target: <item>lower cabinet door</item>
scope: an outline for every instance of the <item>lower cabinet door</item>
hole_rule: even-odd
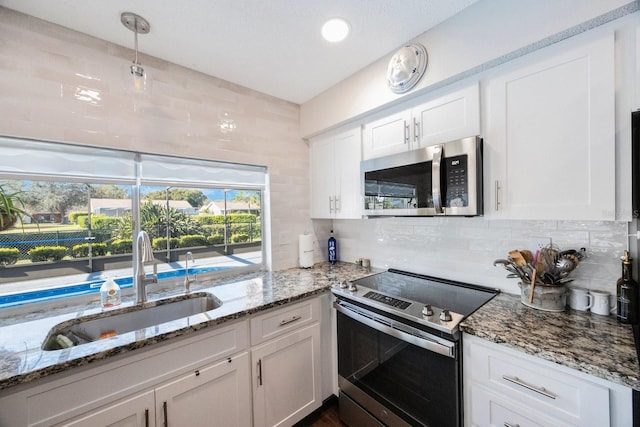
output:
[[[249,356],[246,352],[237,356],[220,361],[192,372],[166,384],[156,388],[156,426],[178,427],[183,426],[195,427],[202,426],[251,426],[251,395],[249,373]]]
[[[254,423],[255,427],[272,426],[289,427],[320,407],[322,399],[321,394],[320,323],[310,326],[272,340],[252,349],[254,413]]]
[[[129,397],[92,412],[88,415],[83,416],[55,425],[58,427],[64,426],[73,427],[94,427],[98,426],[111,427],[149,427],[155,425],[155,409],[154,390],[149,391]]]

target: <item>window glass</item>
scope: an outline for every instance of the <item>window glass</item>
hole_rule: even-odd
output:
[[[0,149],[7,155],[0,158],[0,308],[71,296],[96,293],[107,276],[114,277],[123,289],[132,287],[132,259],[134,236],[138,229],[146,231],[151,239],[160,279],[184,274],[185,258],[190,251],[196,264],[189,264],[190,275],[225,274],[245,269],[260,269],[263,265],[263,192],[266,186],[266,167],[162,156],[0,137]]]

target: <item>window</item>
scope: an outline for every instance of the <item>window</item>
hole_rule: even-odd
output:
[[[3,155],[0,161],[0,195],[11,199],[21,212],[22,221],[3,221],[0,234],[0,308],[29,301],[62,297],[96,292],[106,276],[113,276],[123,289],[131,287],[133,243],[140,229],[146,231],[151,238],[160,278],[184,274],[184,261],[188,251],[194,256],[196,272],[201,275],[261,269],[263,265],[263,199],[267,173],[264,167],[146,154],[0,137]]]

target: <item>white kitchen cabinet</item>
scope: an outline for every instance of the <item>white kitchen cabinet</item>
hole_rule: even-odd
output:
[[[569,426],[620,427],[632,425],[632,391],[627,388],[517,351],[467,334],[463,334],[464,421],[465,426]]]
[[[311,187],[311,208],[312,218],[326,218],[357,219],[361,218],[362,200],[360,188],[361,128],[357,127],[334,135],[317,137],[310,141]]]
[[[240,379],[243,374],[246,384],[243,391],[248,398],[240,402],[246,405],[242,411],[247,414],[251,414],[248,355],[248,321],[242,321],[199,332],[187,337],[174,339],[165,344],[154,345],[147,350],[135,351],[125,356],[116,356],[103,362],[98,361],[97,366],[74,369],[39,382],[16,388],[13,392],[0,398],[0,424],[4,427],[48,427],[54,425],[84,425],[92,420],[105,420],[103,424],[129,425],[127,423],[141,422],[147,409],[150,411],[150,425],[154,425],[160,414],[154,412],[156,404],[148,400],[149,391],[154,397],[155,389],[184,378],[197,370],[206,372],[206,379],[219,372],[217,365],[221,360],[223,369],[233,369],[244,364],[244,372],[233,373]],[[244,351],[245,356],[235,365],[235,357]],[[228,365],[228,357],[233,360],[233,368]],[[207,385],[211,390],[216,383],[212,381]],[[224,394],[230,390],[220,390]]]
[[[153,390],[149,390],[135,395],[105,406],[86,415],[81,416],[75,419],[57,424],[55,427],[92,427],[101,426],[108,427],[112,426],[123,427],[147,427],[155,425],[155,416],[154,407],[155,403]]]
[[[476,82],[463,88],[435,98],[416,106],[365,124],[363,131],[363,160],[369,159],[428,146],[457,139],[480,134],[480,117],[479,84]]]
[[[252,338],[253,392],[254,426],[291,426],[322,405],[321,371],[320,326],[322,304],[320,297],[310,300],[251,319]]]
[[[418,147],[416,142],[412,140],[413,133],[411,131],[411,127],[413,123],[410,109],[408,109],[382,118],[377,120],[366,123],[363,129],[363,143],[362,154],[363,160],[380,157],[413,149]]]
[[[217,424],[227,426],[251,426],[251,402],[249,354],[245,352],[205,367],[198,369],[159,387],[155,391],[155,400],[157,425],[203,427]]]
[[[591,41],[570,40],[545,49],[515,61],[488,78],[486,92],[486,119],[484,136],[486,161],[485,196],[487,203],[485,214],[493,219],[615,220],[615,99],[614,38],[613,34]]]

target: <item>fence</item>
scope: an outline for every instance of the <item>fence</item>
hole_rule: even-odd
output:
[[[0,248],[17,248],[20,252],[19,260],[30,260],[29,251],[34,248],[42,246],[64,246],[69,254],[74,246],[90,242],[93,244],[100,243],[110,244],[113,239],[113,230],[99,229],[91,231],[91,238],[89,238],[88,230],[15,233],[6,233],[0,234]],[[225,244],[252,242],[261,240],[261,228],[259,224],[253,223],[232,223],[234,224],[203,226],[206,237],[218,235],[222,240],[214,240],[213,244]],[[158,229],[154,234],[160,237],[164,237],[167,228]],[[226,236],[226,243],[223,237]]]

